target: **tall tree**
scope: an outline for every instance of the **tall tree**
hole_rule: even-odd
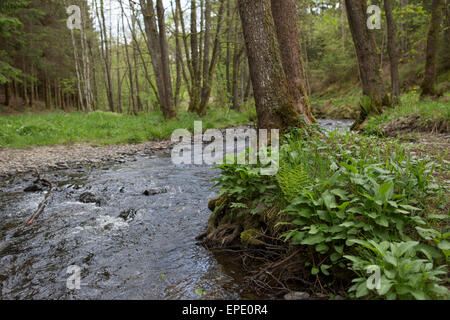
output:
[[[383,109],[384,92],[381,71],[379,67],[379,56],[375,40],[371,30],[367,26],[367,4],[366,0],[345,0],[349,25],[355,47],[359,67],[360,77],[362,85],[362,91],[364,96],[361,102],[361,111],[359,120],[353,125],[353,129],[357,129],[369,114],[381,114]]]
[[[392,5],[391,0],[384,0],[384,6],[386,14],[387,28],[387,34],[388,38],[387,43],[387,47],[390,60],[391,85],[392,93],[392,101],[395,105],[398,103],[400,92],[399,67],[399,53],[396,36],[397,36],[397,28],[392,11]]]
[[[422,92],[422,96],[431,95],[436,95],[435,83],[436,81],[436,55],[438,50],[439,40],[439,34],[442,17],[444,0],[432,0],[432,11],[430,25],[428,33],[427,41],[426,56],[426,62],[424,79],[421,86]]]
[[[242,22],[243,30],[247,51],[254,92],[259,128],[284,130],[290,127],[296,127],[300,125],[300,116],[295,107],[290,95],[286,77],[283,68],[279,46],[276,35],[276,30],[271,10],[271,0],[238,0],[239,10]]]
[[[301,39],[297,11],[297,5],[295,0],[272,0],[272,13],[276,28],[279,45],[284,71],[286,75],[289,91],[297,110],[303,117],[308,125],[315,121],[311,111],[310,101],[307,90],[306,77],[302,55]]]
[[[95,0],[96,12],[97,18],[99,22],[101,41],[101,53],[102,59],[104,63],[103,68],[105,75],[105,79],[106,93],[110,111],[113,112],[115,111],[113,94],[113,88],[111,70],[111,57],[110,44],[108,38],[108,34],[106,24],[104,4],[104,0],[100,0],[100,7],[99,9],[97,3]]]
[[[176,118],[176,112],[173,101],[169,63],[167,38],[166,34],[165,23],[164,8],[162,4],[162,0],[157,0],[157,7],[158,23],[157,20],[153,0],[140,0],[141,9],[144,16],[145,27],[147,35],[147,46],[150,53],[159,96],[159,100],[164,117],[168,119]]]

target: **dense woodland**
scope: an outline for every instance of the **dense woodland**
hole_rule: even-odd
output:
[[[178,110],[187,110],[204,116],[207,109],[219,106],[239,110],[251,107],[256,102],[258,117],[262,117],[266,108],[259,83],[266,72],[278,73],[271,86],[278,100],[285,84],[278,79],[286,77],[289,93],[285,98],[294,100],[297,109],[308,123],[315,120],[310,111],[310,98],[354,87],[359,80],[364,95],[370,98],[369,108],[361,113],[362,120],[368,112],[380,113],[384,105],[394,104],[400,93],[420,85],[424,95],[437,95],[436,79],[449,74],[449,9],[447,0],[364,1],[360,0],[285,1],[269,1],[201,0],[141,1],[125,0],[115,1],[101,0],[97,1],[3,0],[0,5],[0,83],[2,87],[2,102],[5,106],[28,107],[33,110],[78,110],[87,112],[97,110],[133,114],[160,109],[166,118],[175,118]],[[381,30],[369,30],[366,26],[368,4],[378,5],[382,10]],[[77,4],[81,9],[81,29],[69,30],[66,23],[69,16],[66,7]],[[270,15],[270,21],[252,19],[258,15]]]
[[[76,201],[69,204],[78,218],[79,202],[102,206],[103,199],[116,198],[135,207],[114,216],[123,224],[142,217],[135,205],[142,202],[144,208],[153,208],[142,223],[149,223],[156,215],[170,220],[170,225],[154,223],[171,244],[166,261],[190,268],[199,261],[185,263],[191,242],[175,243],[196,228],[202,205],[206,211],[205,188],[172,196],[164,195],[180,187],[175,180],[197,187],[205,185],[219,193],[207,204],[213,215],[203,221],[206,231],[196,237],[197,244],[226,255],[227,261],[237,255],[248,287],[261,298],[312,299],[449,299],[450,223],[450,167],[450,0],[43,0],[0,0],[0,175],[5,174],[4,190],[6,207],[19,197],[15,176],[39,168],[62,171],[50,176],[57,181],[68,173],[72,184],[51,182],[40,176],[28,190],[40,192],[47,188],[46,197],[24,228],[33,224],[27,238],[12,236],[13,241],[34,242],[31,232],[48,234],[36,220],[40,216],[50,224],[58,218],[42,212],[52,212],[50,193],[67,193],[65,198]],[[173,167],[168,158],[153,157],[155,150],[170,149],[168,138],[176,128],[193,129],[194,120],[203,120],[203,129],[254,125],[263,129],[281,129],[280,143],[257,150],[275,157],[278,171],[270,176],[260,173],[267,163],[245,164],[223,163],[214,168],[222,172],[211,181],[196,180],[205,174],[192,166]],[[108,173],[107,187],[78,186],[78,174],[69,174],[74,167],[95,174],[97,167]],[[131,187],[111,177],[120,172],[149,184],[169,170],[161,183],[173,185],[136,194],[134,180]],[[144,245],[146,251],[168,249],[149,236]],[[176,271],[166,283],[164,274],[157,275],[158,289],[178,276],[196,277]],[[380,271],[378,286],[370,287],[367,281],[372,267]],[[35,264],[18,259],[24,274],[35,274]],[[351,127],[349,120],[340,128],[336,119],[352,119],[352,130],[328,130],[326,122],[330,121],[334,129]],[[136,162],[138,149],[143,152],[133,168],[125,157],[131,148]],[[12,279],[2,275],[11,288],[6,295],[17,299]],[[127,260],[132,253],[145,256],[126,241]],[[72,241],[84,251],[83,242],[63,239],[55,250]],[[46,251],[36,259],[42,261],[53,249],[42,244]],[[189,217],[184,200],[196,204]],[[103,212],[109,216],[116,209],[113,201]],[[16,220],[6,220],[6,231],[18,225]],[[211,276],[202,263],[202,280]],[[112,162],[128,170],[109,170]],[[103,227],[98,233],[114,241]],[[63,221],[79,222],[70,215]],[[39,282],[25,279],[25,286]],[[172,257],[176,246],[182,253]],[[209,293],[196,288],[201,297]],[[103,299],[105,291],[95,290]],[[5,218],[15,219],[15,211]]]

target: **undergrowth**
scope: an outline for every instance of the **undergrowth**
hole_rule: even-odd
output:
[[[346,279],[349,298],[394,299],[448,299],[448,281],[447,274],[450,251],[449,231],[448,188],[443,181],[437,181],[433,175],[436,170],[448,170],[448,164],[435,162],[428,158],[421,159],[411,155],[399,144],[392,140],[363,136],[348,132],[332,132],[326,135],[318,131],[312,134],[294,128],[284,138],[280,150],[280,169],[276,176],[261,176],[256,165],[221,165],[222,175],[216,180],[223,194],[230,198],[233,203],[233,208],[243,214],[260,214],[250,204],[266,203],[268,207],[275,204],[283,209],[279,212],[280,219],[276,226],[284,231],[277,236],[291,245],[298,246],[308,258],[307,264],[312,276],[332,284],[335,275],[349,272],[355,276]],[[373,269],[377,270],[380,276],[373,287],[369,286]],[[436,199],[440,199],[441,207],[435,208]]]
[[[90,113],[73,112],[73,113],[56,112],[44,114],[28,114],[0,116],[0,147],[21,148],[32,146],[39,146],[69,143],[86,142],[102,144],[137,143],[153,140],[169,138],[175,129],[184,128],[193,131],[194,120],[202,120],[204,129],[213,128],[220,128],[249,123],[250,112],[238,113],[232,110],[213,109],[208,111],[207,116],[203,118],[188,112],[179,112],[177,120],[165,120],[160,112],[143,113],[137,116],[126,115],[99,111]]]
[[[408,125],[407,129],[420,131],[439,132],[450,132],[450,103],[442,99],[440,100],[433,100],[428,98],[421,100],[418,87],[407,94],[401,96],[399,105],[395,106],[395,108],[386,108],[382,114],[370,118],[364,130],[365,133],[370,134],[383,135],[383,127],[395,120],[403,120],[412,119]]]

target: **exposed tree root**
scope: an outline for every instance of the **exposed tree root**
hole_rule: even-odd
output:
[[[281,218],[278,214],[280,208],[272,207],[262,212],[258,217],[258,221],[254,221],[255,217],[250,215],[243,215],[239,218],[235,215],[231,215],[230,201],[224,196],[210,201],[209,207],[213,212],[208,223],[208,229],[197,238],[199,244],[218,254],[227,254],[227,259],[235,257],[240,259],[242,268],[247,275],[245,281],[250,289],[260,297],[269,298],[280,298],[287,293],[294,291],[300,291],[310,293],[313,299],[320,299],[327,298],[329,293],[344,295],[346,284],[336,280],[332,287],[324,288],[319,275],[311,275],[311,266],[306,266],[306,261],[314,265],[314,257],[307,247],[292,246],[288,243],[280,240],[280,235],[284,230],[274,227]],[[248,234],[255,235],[251,238]]]

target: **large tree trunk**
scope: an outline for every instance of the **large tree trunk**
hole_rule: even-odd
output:
[[[390,59],[391,86],[392,88],[392,100],[394,104],[398,104],[400,92],[399,67],[399,53],[396,36],[397,34],[397,27],[393,17],[391,0],[384,0],[384,6],[386,14],[387,26],[387,32],[388,36],[387,47]]]
[[[270,0],[238,0],[239,8],[247,50],[251,76],[253,85],[256,107],[258,118],[258,125],[260,129],[279,129],[283,131],[289,127],[296,127],[300,125],[300,116],[295,107],[289,93],[286,77],[284,72],[273,18],[272,16]]]
[[[366,119],[369,114],[378,114],[382,113],[383,107],[384,94],[381,71],[379,68],[379,56],[375,41],[372,33],[367,26],[367,5],[366,0],[345,0],[349,25],[353,39],[356,51],[362,85],[362,89],[363,95],[367,97],[361,101],[361,112],[360,119],[354,124],[352,129],[358,129],[361,123]]]
[[[429,30],[428,33],[426,55],[426,62],[424,79],[421,87],[422,91],[422,96],[429,95],[436,95],[435,85],[436,77],[436,54],[438,50],[439,36],[440,26],[442,18],[443,6],[444,0],[433,0],[432,5],[432,12]]]
[[[303,117],[307,124],[311,124],[315,120],[311,112],[310,100],[307,92],[306,77],[302,55],[301,39],[297,13],[297,5],[295,0],[272,0],[272,13],[276,28],[282,61],[288,84],[289,91],[297,110]]]

